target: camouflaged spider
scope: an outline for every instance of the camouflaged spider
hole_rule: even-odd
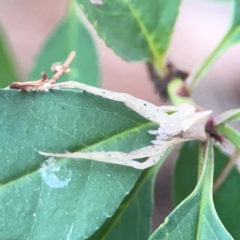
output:
[[[74,88],[115,101],[123,102],[127,106],[150,121],[156,122],[159,126],[158,130],[152,130],[147,132],[154,135],[155,135],[156,139],[152,141],[152,145],[138,149],[129,153],[113,151],[95,151],[91,152],[59,153],[52,153],[38,152],[42,155],[55,157],[78,158],[94,160],[104,162],[129,166],[139,169],[145,169],[157,163],[165,153],[168,148],[181,142],[191,140],[196,140],[205,141],[207,137],[205,131],[205,125],[211,113],[211,111],[196,112],[195,108],[191,105],[185,104],[178,107],[168,106],[156,106],[146,101],[134,97],[125,93],[119,93],[98,88],[86,85],[85,84],[72,81],[54,84],[47,84],[41,89],[47,91],[50,89],[57,89]],[[139,159],[147,157],[149,158],[144,162],[133,161],[135,159]],[[167,112],[173,112],[170,116]]]

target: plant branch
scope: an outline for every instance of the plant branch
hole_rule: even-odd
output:
[[[65,62],[60,66],[60,68],[49,81],[50,84],[54,84],[63,74],[67,72],[69,66],[75,57],[76,56],[76,52],[72,51],[69,55]]]
[[[206,74],[209,69],[221,55],[227,48],[229,44],[228,45],[229,40],[234,33],[234,32],[230,27],[230,29],[223,38],[220,42],[211,53],[199,67],[192,72],[186,80],[185,83],[185,89],[190,93],[195,89],[197,85],[200,81],[202,77]]]
[[[46,73],[42,73],[42,77],[40,80],[23,82],[15,82],[10,85],[10,87],[5,88],[7,89],[17,89],[26,92],[30,92],[31,90],[36,91],[44,91],[45,87],[44,87],[47,83],[47,85],[51,85],[55,83],[64,73],[68,73],[69,71],[69,66],[73,60],[75,58],[76,54],[73,50],[69,55],[65,62],[61,65],[60,64],[55,67],[54,71],[56,72],[49,81]]]
[[[213,192],[215,193],[226,179],[229,175],[229,174],[233,168],[236,164],[236,162],[240,154],[240,151],[236,148],[234,152],[231,157],[230,157],[228,162],[224,169],[223,170],[220,175],[215,182],[213,188]]]

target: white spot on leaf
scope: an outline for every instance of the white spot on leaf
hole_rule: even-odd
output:
[[[66,171],[64,180],[59,179],[56,174],[56,173],[61,171],[60,166],[56,166],[56,160],[52,157],[51,157],[41,164],[40,172],[43,180],[46,184],[53,188],[61,188],[67,186],[68,184],[71,180],[72,174],[70,170]]]
[[[91,3],[95,5],[99,6],[103,5],[103,1],[101,0],[90,0]]]

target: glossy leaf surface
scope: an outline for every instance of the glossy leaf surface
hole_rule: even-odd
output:
[[[34,237],[41,239],[82,239],[91,236],[103,223],[108,217],[112,216],[123,199],[130,191],[138,178],[141,172],[132,168],[86,160],[60,159],[56,162],[50,160],[46,163],[46,157],[40,156],[37,151],[53,152],[105,150],[123,151],[128,152],[149,145],[153,137],[146,132],[150,129],[157,129],[157,125],[143,118],[120,103],[114,102],[89,94],[72,90],[56,91],[45,93],[25,93],[14,91],[2,91],[0,93],[1,110],[0,121],[1,125],[0,140],[1,167],[0,172],[0,197],[1,201],[0,214],[0,239],[30,239]]]
[[[154,185],[155,178],[158,171],[168,155],[169,151],[165,155],[157,165],[151,168],[142,171],[141,175],[138,180],[134,187],[131,191],[129,195],[127,195],[113,216],[106,221],[103,226],[90,237],[89,240],[96,240],[101,239],[110,240],[114,239],[115,240],[129,239],[134,240],[143,240],[147,239],[150,235],[151,231],[151,221],[153,211]]]
[[[108,0],[103,0],[103,5],[94,5],[88,0],[77,0],[78,4],[96,29],[99,35],[106,43],[112,49],[123,58],[130,61],[152,60],[160,69],[164,69],[164,57],[168,48],[176,18],[177,18],[180,0],[171,0],[167,1],[163,0],[154,0],[150,1],[140,0],[120,0],[116,1]]]
[[[220,239],[224,240],[232,238],[226,230],[220,221],[217,215],[213,204],[212,193],[213,169],[213,151],[211,142],[209,141],[205,146],[201,148],[199,159],[200,177],[198,183],[196,187],[190,195],[175,208],[173,212],[167,217],[165,221],[153,234],[150,238],[150,240],[159,239],[182,239],[186,240],[201,239]]]
[[[240,207],[239,203],[240,199],[240,193],[239,189],[240,177],[239,170],[235,167],[234,167],[225,181],[220,187],[214,194],[214,203],[215,207],[220,219],[228,231],[234,239],[239,239],[240,237],[239,227],[240,221],[239,222]],[[192,142],[193,143],[186,143],[181,150],[180,154],[175,167],[174,174],[173,191],[175,206],[179,204],[183,200],[184,200],[193,189],[196,184],[197,180],[196,174],[198,165],[197,154],[197,144]],[[220,174],[227,163],[230,156],[228,156],[215,147],[214,150],[215,160],[214,179],[217,179]]]

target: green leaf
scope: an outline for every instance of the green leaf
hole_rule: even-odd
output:
[[[223,124],[228,122],[240,120],[240,109],[232,109],[234,110],[230,110],[223,113],[215,117],[214,118],[214,125],[218,125]]]
[[[175,207],[179,204],[186,198],[189,196],[194,189],[197,183],[198,171],[198,147],[197,142],[193,141],[183,144],[179,152],[179,155],[176,161],[174,168],[173,176],[172,193],[173,203]]]
[[[231,23],[229,28],[227,32],[220,42],[212,52],[205,60],[200,66],[199,68],[192,72],[186,81],[186,87],[190,93],[194,88],[195,88],[202,78],[222,54],[230,47],[240,42],[240,0],[233,0],[231,1],[232,5],[232,15],[233,15]]]
[[[65,74],[60,78],[58,82],[61,82],[69,80],[80,81],[83,83],[86,83],[93,86],[99,86],[99,72],[98,59],[95,47],[91,36],[86,28],[81,21],[79,17],[78,8],[74,2],[70,0],[70,6],[69,12],[67,16],[57,27],[49,37],[43,47],[39,55],[36,60],[35,65],[30,75],[30,79],[34,80],[39,79],[42,71],[46,72],[48,76],[52,76],[53,74],[50,69],[53,63],[60,62],[64,62],[67,57],[71,51],[75,51],[77,55],[73,61],[70,66],[71,70],[70,74]]]
[[[81,8],[96,29],[99,35],[106,43],[112,49],[123,58],[129,61],[153,61],[160,71],[164,71],[165,63],[165,56],[170,42],[173,29],[178,13],[178,9],[180,4],[180,0],[171,0],[167,1],[163,0],[154,0],[150,1],[142,0],[135,1],[125,0],[111,1],[113,0],[103,0],[103,5],[99,6],[93,4],[88,0],[77,0]]]
[[[226,180],[214,194],[214,204],[220,219],[228,231],[234,239],[240,239],[240,234],[239,230],[240,220],[239,216],[240,214],[240,196],[239,185],[240,179],[239,170],[235,166],[231,171]],[[174,171],[173,194],[175,202],[175,206],[179,204],[183,200],[184,200],[193,189],[197,182],[197,178],[196,175],[198,162],[197,157],[197,145],[195,141],[190,143],[185,143],[180,152],[180,154],[176,163]],[[214,179],[217,179],[220,174],[228,162],[229,156],[223,153],[219,148],[215,147],[214,150],[215,160]]]
[[[214,197],[214,203],[218,214],[221,220],[225,227],[234,239],[240,239],[240,233],[239,229],[240,221],[240,204],[239,206],[240,198],[240,193],[239,189],[240,177],[239,170],[237,166],[235,166],[230,173],[227,178],[217,191],[215,192]],[[216,173],[216,177],[218,177],[220,173],[226,165],[228,158],[228,156],[219,151],[219,157],[215,159],[217,160]]]
[[[4,31],[3,27],[0,24],[0,88],[4,88],[10,85],[12,82],[21,80],[21,77],[17,70],[17,66],[16,62],[13,57],[12,50],[11,48],[10,50],[10,46]]]
[[[60,159],[47,167],[46,158],[38,154],[39,150],[47,152],[59,152],[87,150],[97,150],[102,151],[111,150],[128,152],[148,145],[153,138],[146,130],[157,129],[158,125],[148,121],[121,103],[115,102],[83,92],[72,90],[57,90],[46,93],[40,92],[25,93],[12,90],[11,91],[1,90],[0,95],[0,108],[1,112],[0,119],[1,126],[0,137],[0,165],[0,239],[65,239],[82,239],[91,236],[104,222],[108,217],[112,216],[123,199],[133,187],[141,172],[133,168],[87,160]],[[46,165],[40,166],[44,161]]]
[[[171,214],[167,217],[165,221],[153,234],[150,238],[150,240],[157,239],[182,239],[186,240],[191,239],[224,239],[222,240],[233,239],[224,228],[217,215],[213,204],[212,195],[213,167],[213,149],[211,141],[207,141],[209,142],[205,146],[201,148],[199,159],[199,170],[200,176],[199,181],[196,187],[192,193],[182,202],[178,205]],[[185,174],[181,177],[185,178]]]
[[[154,184],[156,175],[159,169],[160,168],[170,152],[169,150],[157,165],[151,168],[144,170],[138,180],[134,187],[131,191],[125,198],[118,209],[112,217],[108,219],[100,229],[96,231],[94,235],[89,238],[89,240],[97,240],[101,239],[110,240],[114,239],[115,240],[129,239],[134,240],[145,240],[149,237],[151,230],[151,219],[153,210],[154,188]]]
[[[228,125],[221,125],[216,127],[217,132],[218,132],[226,138],[239,150],[240,150],[240,134],[237,130],[233,128]]]

